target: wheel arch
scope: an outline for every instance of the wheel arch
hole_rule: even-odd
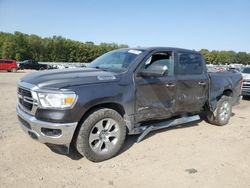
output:
[[[87,110],[85,114],[89,112],[94,111],[97,109],[104,108],[108,108],[112,109],[116,111],[123,117],[125,113],[125,109],[124,108],[121,104],[113,102],[107,102],[99,104],[98,104],[91,107]]]
[[[233,97],[233,90],[229,88],[228,89],[224,89],[224,90],[221,95],[220,94],[217,98],[217,101],[219,101],[223,95],[224,96]]]
[[[232,89],[227,89],[225,90],[224,90],[222,95],[229,96],[227,97],[232,97],[233,95],[233,93]]]
[[[82,123],[83,123],[88,116],[95,111],[103,108],[107,108],[112,109],[119,113],[123,118],[125,114],[126,113],[124,108],[123,105],[120,104],[115,102],[103,102],[105,103],[96,104],[88,108],[83,115],[79,121],[73,137],[73,142],[75,142],[77,136]],[[128,130],[128,125],[127,128]]]
[[[209,110],[214,111],[216,109],[218,101],[220,100],[222,96],[224,96],[233,97],[233,93],[234,94],[232,89],[229,87],[230,88],[225,88],[219,92],[217,93],[216,94],[214,97],[213,96],[211,100],[209,97],[209,99],[205,104],[203,108],[206,110]]]

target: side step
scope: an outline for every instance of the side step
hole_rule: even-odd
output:
[[[175,126],[191,122],[195,121],[200,120],[200,119],[199,115],[196,115],[192,116],[188,116],[166,121],[160,122],[154,125],[148,126],[144,126],[139,128],[143,131],[142,132],[137,141],[138,144],[146,135],[152,131],[161,129],[173,126]]]

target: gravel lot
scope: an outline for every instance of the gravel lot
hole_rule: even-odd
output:
[[[129,136],[123,150],[116,158],[100,163],[93,163],[81,157],[73,152],[69,156],[61,155],[51,151],[48,147],[31,139],[22,131],[17,122],[15,107],[17,99],[16,94],[16,81],[27,73],[23,72],[13,73],[0,72],[0,146],[0,187],[82,187],[86,188],[91,187],[158,187],[173,187],[177,188],[194,187],[211,188],[216,187],[220,188],[224,187],[241,188],[250,187],[250,99],[243,100],[239,106],[233,108],[233,116],[228,126],[218,127],[208,124],[204,121],[197,123],[192,123],[185,127],[181,128],[174,128],[158,131],[150,134],[139,144],[135,143],[136,136]]]

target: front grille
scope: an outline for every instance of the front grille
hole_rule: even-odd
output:
[[[32,94],[31,93],[28,89],[24,89],[19,87],[18,89],[18,93],[22,95],[27,96],[32,98]]]
[[[19,86],[18,90],[18,94],[19,102],[23,107],[29,111],[31,111],[33,106],[33,100],[32,96],[31,91],[27,90],[29,89],[20,88]]]
[[[250,89],[250,81],[243,81],[243,87],[241,88],[246,89]]]

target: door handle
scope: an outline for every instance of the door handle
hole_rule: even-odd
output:
[[[166,87],[174,87],[176,85],[173,83],[168,83],[167,82]]]
[[[201,81],[197,83],[201,86],[205,86],[206,84],[206,82],[202,81]]]

